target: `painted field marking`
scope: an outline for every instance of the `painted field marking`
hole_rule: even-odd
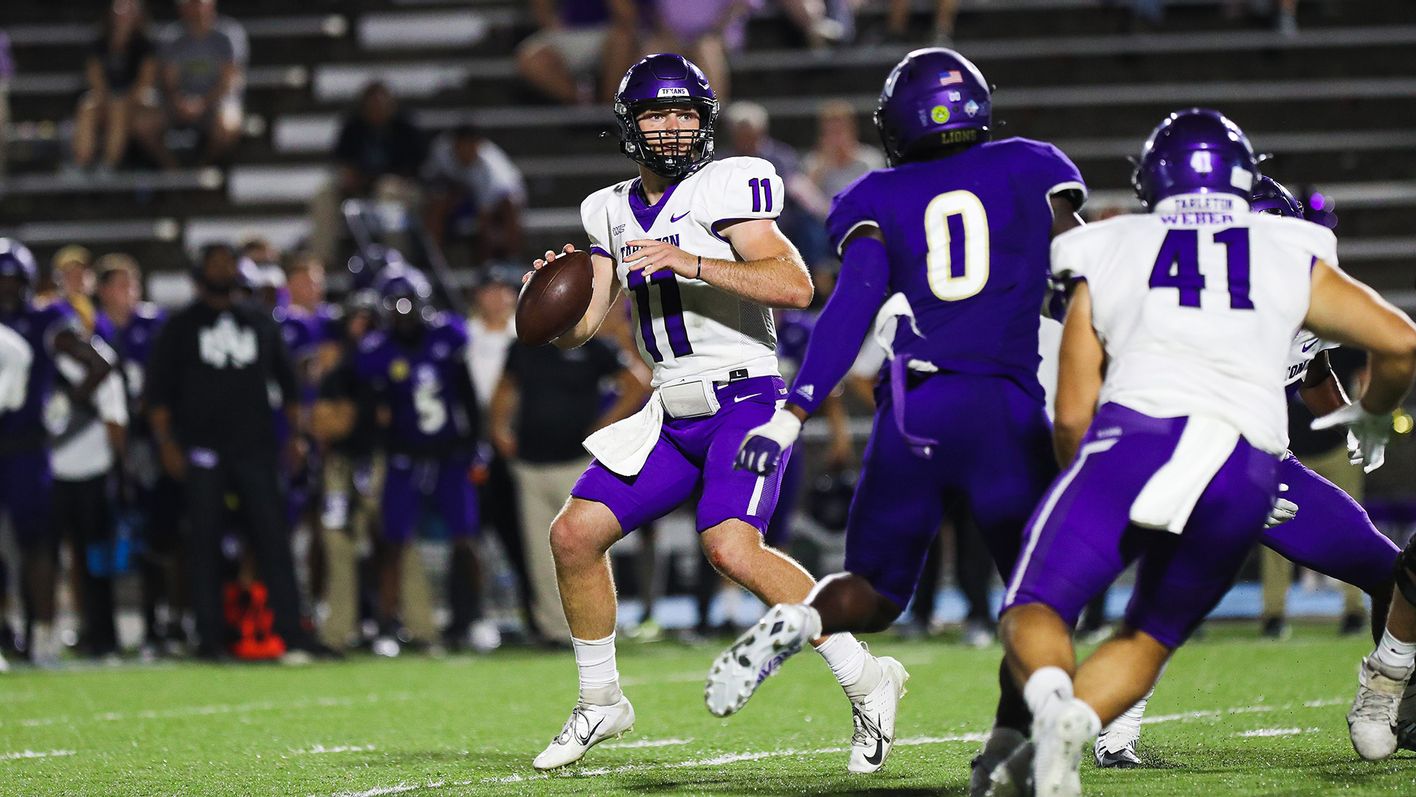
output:
[[[315,743],[312,747],[289,751],[289,755],[312,755],[357,752],[374,752],[376,748],[374,744],[360,745],[339,745],[327,746]]]
[[[39,751],[27,750],[7,753],[0,753],[0,761],[7,761],[37,759],[62,757],[73,756],[77,752],[73,750],[59,750]]]

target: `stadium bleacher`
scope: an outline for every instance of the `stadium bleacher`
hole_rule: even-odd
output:
[[[84,7],[17,12],[9,30],[20,71],[12,87],[11,177],[0,189],[0,231],[30,241],[42,256],[77,237],[101,248],[122,245],[154,268],[178,268],[184,247],[256,230],[280,244],[291,244],[307,233],[306,202],[322,182],[339,116],[359,87],[372,78],[386,79],[426,127],[436,131],[472,118],[525,169],[531,194],[527,225],[532,242],[580,239],[574,198],[628,174],[628,166],[598,134],[610,126],[607,108],[565,108],[542,103],[516,79],[511,49],[531,26],[523,5],[511,0],[414,0],[287,4],[258,0],[224,5],[222,11],[241,20],[251,39],[246,136],[230,173],[202,170],[81,178],[62,173],[75,97],[82,86],[81,55],[93,31],[92,14]],[[1007,124],[1000,131],[1052,139],[1075,159],[1096,191],[1094,208],[1130,205],[1126,156],[1162,113],[1186,104],[1210,103],[1244,123],[1259,148],[1276,154],[1266,169],[1280,180],[1315,186],[1337,204],[1344,265],[1379,289],[1410,289],[1400,256],[1416,247],[1409,220],[1416,207],[1416,83],[1416,17],[1408,3],[1350,0],[1331,16],[1322,5],[1304,6],[1301,32],[1289,38],[1267,30],[1236,29],[1211,2],[1173,3],[1163,32],[1130,34],[1126,11],[1096,0],[1029,0],[1009,3],[965,2],[958,26],[958,46],[998,82],[997,113]],[[821,100],[845,98],[868,120],[881,75],[904,48],[861,45],[818,56],[791,46],[790,31],[770,14],[752,20],[747,51],[733,58],[739,98],[761,102],[772,114],[774,135],[796,146],[810,144]]]

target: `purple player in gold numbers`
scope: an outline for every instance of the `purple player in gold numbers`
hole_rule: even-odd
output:
[[[699,68],[679,55],[656,53],[628,70],[614,99],[622,152],[638,165],[639,176],[592,193],[580,206],[594,268],[593,297],[584,318],[555,344],[570,349],[590,339],[624,291],[631,295],[638,347],[653,371],[654,394],[641,412],[595,433],[584,444],[596,456],[549,530],[560,595],[569,625],[579,677],[579,699],[559,733],[534,761],[536,769],[551,770],[579,761],[593,745],[631,729],[635,711],[620,687],[615,648],[617,603],[606,553],[627,532],[669,513],[701,489],[695,521],[706,556],[719,571],[768,603],[804,600],[815,580],[790,558],[763,544],[762,536],[777,504],[781,475],[756,475],[732,467],[742,435],[769,419],[787,390],[778,370],[772,307],[806,307],[813,289],[801,256],[775,225],[785,196],[782,181],[768,161],[746,157],[712,160],[718,100]],[[878,690],[895,688],[879,674],[887,666],[901,682],[905,672],[896,661],[875,659],[849,633],[814,641],[856,710]],[[850,768],[862,768],[875,747],[852,744]]]
[[[1258,175],[1256,158],[1242,130],[1216,111],[1192,109],[1172,114],[1155,129],[1142,152],[1135,176],[1137,194],[1150,213],[1118,217],[1067,233],[1052,243],[1053,274],[1075,285],[1063,332],[1057,396],[1055,445],[1059,462],[1069,464],[1037,506],[1006,593],[1000,628],[1008,663],[1033,715],[1032,740],[992,773],[992,794],[1080,795],[1080,757],[1095,734],[1146,695],[1167,661],[1229,589],[1275,506],[1287,441],[1285,370],[1294,336],[1301,327],[1325,339],[1369,351],[1371,382],[1359,402],[1314,423],[1347,422],[1373,453],[1385,415],[1399,405],[1416,375],[1416,324],[1336,267],[1336,239],[1328,229],[1301,220],[1250,212],[1250,192]],[[1078,666],[1071,630],[1082,608],[1135,561],[1139,568],[1121,629]]]
[[[479,567],[472,539],[479,527],[475,490],[469,479],[478,437],[478,408],[465,355],[468,334],[460,319],[430,307],[431,285],[420,271],[407,265],[386,266],[374,284],[387,320],[382,329],[372,331],[361,341],[354,365],[360,377],[368,382],[378,405],[387,465],[382,504],[382,525],[385,554],[381,559],[378,617],[381,635],[389,635],[400,604],[401,559],[416,532],[425,504],[429,504],[453,540],[452,564],[471,585],[479,584]],[[452,630],[461,632],[473,618],[454,618]]]
[[[928,552],[947,510],[958,505],[973,516],[1002,575],[1014,565],[1027,516],[1055,474],[1042,388],[1037,377],[1040,313],[1048,285],[1048,245],[1053,236],[1076,225],[1086,189],[1075,166],[1055,146],[1021,138],[991,141],[991,92],[974,64],[952,50],[931,47],[910,53],[887,77],[875,120],[892,167],[867,174],[836,197],[827,225],[843,261],[836,290],[825,308],[787,401],[768,423],[747,433],[737,466],[760,473],[771,473],[798,437],[802,424],[848,371],[877,314],[884,328],[903,315],[892,338],[882,334],[892,360],[880,383],[875,422],[847,525],[845,572],[823,580],[807,603],[777,606],[717,660],[709,676],[707,700],[711,712],[724,716],[742,707],[762,680],[818,633],[884,630],[900,615],[912,596]],[[872,745],[870,763],[880,766],[894,741],[894,702],[884,701],[857,715],[858,733]],[[1029,720],[1017,690],[1005,688],[989,750],[1009,751],[1022,740]]]
[[[89,405],[96,389],[112,369],[108,361],[92,348],[72,308],[61,302],[39,307],[33,299],[39,275],[32,253],[18,240],[0,237],[0,324],[8,327],[28,344],[30,355],[24,388],[20,392],[10,377],[7,394],[23,393],[19,406],[0,411],[0,517],[8,515],[21,555],[27,604],[33,615],[30,650],[32,663],[42,667],[56,666],[62,645],[54,625],[56,613],[57,540],[53,538],[53,486],[45,409],[56,392],[63,390],[75,405]],[[70,388],[59,375],[56,362],[61,353],[82,364],[85,378]]]
[[[1266,522],[1261,543],[1306,568],[1356,586],[1371,595],[1373,640],[1381,641],[1393,590],[1399,548],[1375,527],[1361,506],[1341,489],[1287,454],[1279,465],[1280,497]],[[1349,404],[1326,352],[1335,346],[1302,329],[1293,340],[1284,375],[1289,399],[1298,394],[1315,416],[1327,416]],[[1104,728],[1093,750],[1099,767],[1132,767],[1141,764],[1135,750],[1149,695]],[[1303,208],[1288,190],[1269,177],[1259,177],[1250,198],[1251,212],[1304,219]],[[1365,458],[1368,473],[1381,465],[1383,440],[1374,440],[1355,450],[1356,457]]]

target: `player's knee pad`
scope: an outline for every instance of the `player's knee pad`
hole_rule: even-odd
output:
[[[1412,539],[1397,558],[1395,572],[1395,583],[1398,590],[1411,605],[1416,606],[1416,538]]]

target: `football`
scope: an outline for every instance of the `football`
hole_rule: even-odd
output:
[[[585,313],[591,300],[593,283],[592,261],[588,252],[578,250],[560,255],[536,272],[522,289],[518,301],[515,319],[518,340],[528,345],[544,345],[564,334],[575,326]]]

